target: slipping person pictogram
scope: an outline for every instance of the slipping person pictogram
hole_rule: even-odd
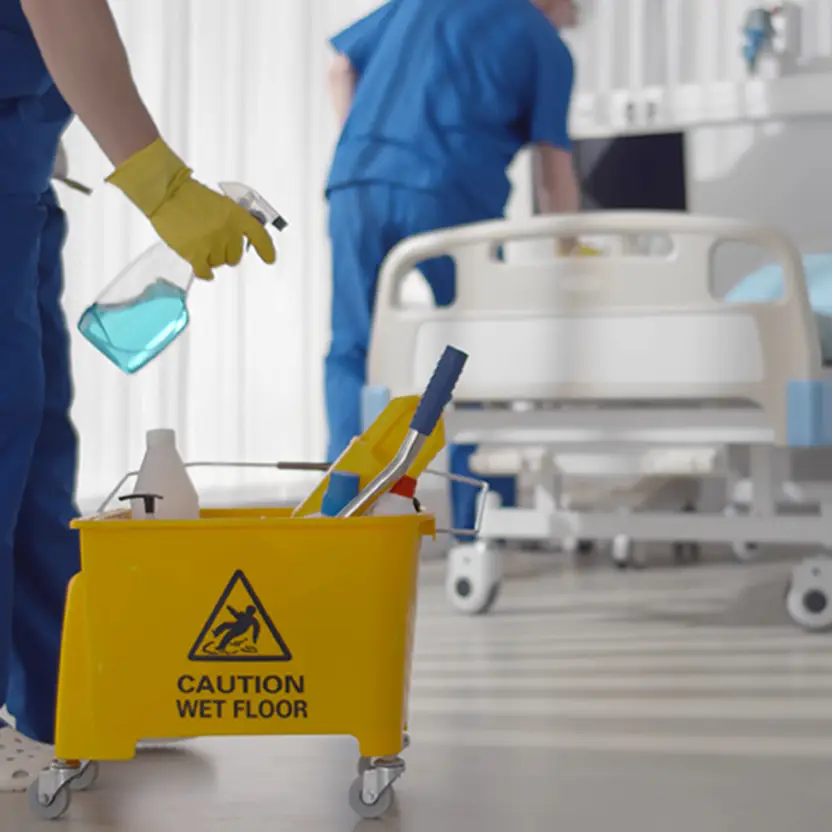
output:
[[[239,569],[232,577],[213,610],[189,654],[189,659],[193,661],[289,661],[292,657],[291,653],[268,613],[243,572]]]
[[[245,636],[252,630],[252,643],[256,646],[260,633],[261,628],[256,616],[256,609],[255,605],[249,605],[243,613],[239,612],[230,606],[226,606],[227,611],[231,614],[232,620],[223,623],[213,629],[213,635],[217,637],[223,634],[221,639],[216,647],[217,653],[226,653],[231,645],[238,644],[242,652],[256,650],[256,647],[252,648],[243,643]]]

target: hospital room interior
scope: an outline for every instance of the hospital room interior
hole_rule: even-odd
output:
[[[543,146],[556,121],[539,86],[527,136],[508,169],[504,216],[425,185],[409,207],[407,170],[395,182],[344,187],[335,170],[361,163],[384,179],[386,149],[350,156],[371,84],[400,76],[415,115],[385,129],[427,156],[456,139],[441,135],[445,85],[456,81],[433,70],[444,49],[485,66],[483,85],[499,71],[498,41],[453,41],[471,0],[352,0],[110,0],[138,89],[166,141],[204,183],[244,208],[276,247],[274,264],[248,245],[239,264],[202,281],[107,178],[114,168],[79,118],[63,134],[51,180],[66,217],[63,308],[70,333],[81,569],[70,582],[63,614],[53,745],[29,739],[11,693],[0,717],[0,779],[23,786],[0,791],[0,832],[66,828],[75,832],[426,830],[554,830],[773,832],[820,827],[832,815],[832,14],[832,0],[794,0],[766,6],[742,0],[565,0],[572,18],[545,19],[548,0],[484,0],[484,8],[547,26],[533,37],[539,65],[549,43],[575,75],[565,100],[561,146]],[[568,159],[578,190],[572,211],[545,189],[551,160]],[[343,78],[354,84],[345,110],[338,98]]]

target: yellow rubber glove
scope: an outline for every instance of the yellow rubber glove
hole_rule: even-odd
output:
[[[556,255],[563,257],[601,256],[602,252],[592,247],[585,245],[576,239],[570,240],[558,239],[555,245]]]
[[[191,264],[195,277],[207,280],[213,279],[212,269],[225,265],[237,265],[242,258],[244,239],[248,239],[264,262],[274,263],[276,256],[274,245],[266,229],[253,217],[231,199],[208,188],[192,178],[192,172],[160,138],[122,163],[106,180],[116,186],[148,217],[159,235],[170,247]]]

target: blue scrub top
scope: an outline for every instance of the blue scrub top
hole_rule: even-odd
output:
[[[41,95],[48,90],[52,82],[30,28],[21,8],[20,0],[0,0],[0,100],[29,96]]]
[[[49,187],[58,141],[68,122],[71,114],[69,107],[55,86],[41,56],[33,35],[18,0],[0,0],[0,194],[41,194]]]
[[[511,190],[506,171],[517,152],[527,144],[540,143],[570,150],[567,121],[575,71],[571,54],[551,22],[528,0],[392,0],[331,39],[335,49],[349,59],[359,76],[353,104],[337,148],[328,183],[328,190],[369,182],[381,182],[437,192],[460,192],[488,216],[501,216]]]

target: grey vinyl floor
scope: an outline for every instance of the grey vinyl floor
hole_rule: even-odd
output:
[[[423,570],[411,715],[412,744],[391,816],[382,821],[357,821],[345,797],[354,776],[357,748],[351,739],[262,739],[196,740],[168,750],[144,752],[132,763],[104,765],[95,790],[75,797],[68,816],[49,827],[74,832],[345,832],[349,830],[570,832],[668,830],[675,832],[783,832],[829,828],[832,809],[832,636],[802,635],[784,617],[780,603],[789,566],[784,563],[733,564],[715,562],[688,568],[655,567],[643,572],[616,573],[603,562],[586,565],[517,556],[497,608],[488,617],[464,618],[451,611],[442,591],[443,565],[430,562]],[[0,830],[28,832],[47,825],[30,817],[25,796],[0,796]]]

